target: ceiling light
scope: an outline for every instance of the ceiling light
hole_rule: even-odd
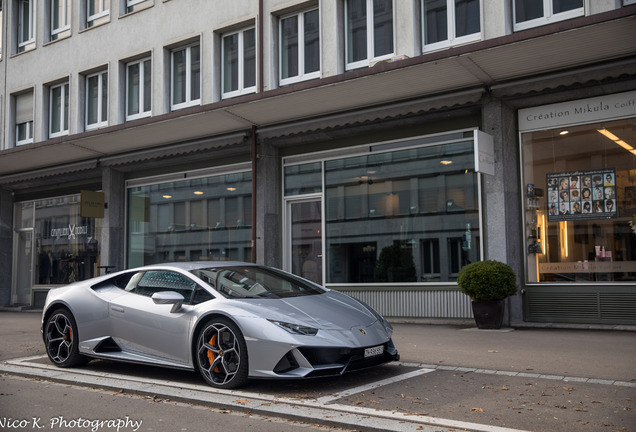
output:
[[[624,141],[619,138],[615,135],[606,129],[598,129],[597,131],[603,135],[628,151],[634,154],[636,154],[636,149]]]
[[[560,132],[560,135],[566,135],[570,132],[568,130],[564,130]]]
[[[227,188],[226,189],[226,190],[231,192],[236,191],[236,188],[234,187],[229,187]]]
[[[169,199],[173,197],[170,195],[166,195],[168,194],[161,196],[166,199]]]
[[[193,191],[194,195],[202,195],[205,193],[201,191],[194,191],[194,193]]]
[[[453,163],[451,160],[443,160],[439,162],[443,165],[449,165]]]

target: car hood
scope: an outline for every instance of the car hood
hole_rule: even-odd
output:
[[[362,303],[346,295],[333,291],[328,291],[322,294],[278,299],[241,299],[235,300],[242,303],[245,309],[262,318],[277,320],[295,323],[301,323],[311,327],[322,329],[348,329],[361,326],[369,326],[378,320],[378,316]]]

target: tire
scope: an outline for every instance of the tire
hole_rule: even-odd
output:
[[[245,385],[248,381],[248,359],[247,348],[244,337],[239,329],[231,320],[221,317],[217,317],[207,322],[203,327],[197,339],[196,346],[196,356],[197,368],[207,383],[213,387],[229,389]]]
[[[78,366],[86,363],[89,359],[79,353],[79,335],[76,322],[73,316],[69,310],[64,308],[59,308],[52,312],[46,322],[44,333],[44,338],[46,351],[49,358],[56,366],[64,368]]]

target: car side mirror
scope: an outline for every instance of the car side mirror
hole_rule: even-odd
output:
[[[151,297],[155,304],[171,304],[173,305],[170,311],[172,313],[178,312],[181,308],[184,301],[183,295],[173,291],[163,291],[154,293]]]

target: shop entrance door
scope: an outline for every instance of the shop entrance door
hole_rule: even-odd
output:
[[[33,281],[33,229],[21,229],[16,232],[14,247],[14,265],[12,293],[12,303],[18,305],[31,305],[31,293]]]
[[[287,222],[287,242],[286,253],[288,254],[287,267],[292,273],[322,285],[323,281],[323,266],[322,222],[321,199],[306,199],[297,201],[288,201],[286,210]]]

